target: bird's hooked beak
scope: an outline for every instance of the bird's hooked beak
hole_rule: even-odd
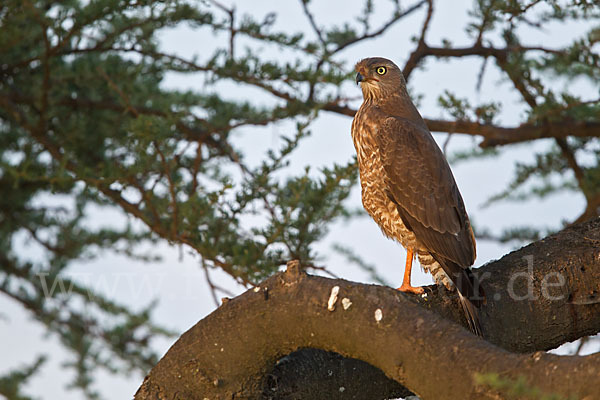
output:
[[[364,76],[359,72],[360,73],[357,73],[356,78],[356,82],[357,86],[360,82],[364,81]]]

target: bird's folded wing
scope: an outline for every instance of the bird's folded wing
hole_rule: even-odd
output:
[[[398,204],[398,209],[405,224],[409,226],[419,240],[431,251],[464,267],[471,265],[474,261],[475,255],[474,239],[462,199],[451,171],[443,154],[435,142],[429,131],[405,119],[393,117],[387,117],[376,131],[376,139],[386,175],[385,180],[388,194],[392,200]]]

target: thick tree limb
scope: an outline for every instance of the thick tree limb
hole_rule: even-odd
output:
[[[465,323],[452,294],[432,288],[425,299],[408,296],[390,288],[305,275],[295,263],[288,267],[288,271],[271,277],[255,289],[227,302],[184,334],[146,378],[135,397],[139,399],[185,398],[189,399],[260,398],[265,375],[281,357],[303,348],[318,348],[362,360],[380,369],[388,376],[426,399],[483,399],[500,398],[493,389],[473,383],[475,374],[497,374],[506,379],[521,378],[545,392],[576,396],[580,399],[600,398],[597,378],[600,373],[600,354],[588,356],[558,356],[539,352],[532,355],[518,353],[553,348],[564,342],[600,331],[600,218],[587,223],[570,228],[512,253],[479,269],[489,301],[482,311],[482,323],[488,342],[476,337],[452,321]],[[336,300],[331,294],[334,286],[340,287]],[[373,388],[364,387],[364,393],[373,393]]]
[[[471,136],[480,136],[484,139],[478,145],[483,148],[519,143],[546,138],[589,137],[600,137],[600,122],[566,121],[548,122],[544,124],[538,124],[524,123],[520,125],[511,127],[505,127],[492,124],[485,124],[469,121],[433,119],[423,118],[427,125],[432,132],[443,132],[465,134]],[[350,116],[354,116],[357,111],[352,108],[335,104],[328,104],[322,108],[327,111]]]
[[[482,136],[484,140],[478,145],[483,148],[518,143],[545,138],[565,138],[570,136],[577,137],[598,137],[600,134],[600,123],[596,122],[573,121],[571,122],[550,122],[540,125],[526,123],[513,127],[503,127],[490,124],[482,124],[477,122],[465,121],[454,121],[425,119],[425,121],[432,132],[439,132],[460,133],[475,136]]]
[[[434,47],[428,46],[423,40],[417,47],[403,68],[403,74],[408,78],[420,61],[426,57],[431,56],[442,58],[459,58],[471,56],[488,57],[493,57],[502,62],[506,60],[510,53],[522,53],[532,51],[537,51],[552,54],[563,54],[565,51],[537,46],[528,46],[512,45],[502,48],[481,45],[481,40],[469,47]]]

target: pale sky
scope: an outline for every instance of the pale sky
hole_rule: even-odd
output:
[[[159,300],[155,315],[157,321],[180,332],[185,331],[215,308],[196,257],[187,250],[163,244],[148,250],[163,255],[164,261],[146,266],[109,253],[93,262],[75,264],[69,269],[72,275],[124,303],[140,308],[155,298]],[[534,151],[547,148],[549,141],[538,141],[532,146],[513,146],[504,150],[501,158],[484,161],[473,161],[452,167],[470,215],[477,225],[492,228],[495,232],[512,225],[558,226],[562,220],[575,218],[584,209],[581,195],[563,194],[544,200],[521,204],[501,203],[486,209],[480,208],[487,197],[502,190],[512,176],[514,162],[532,160]],[[72,372],[65,374],[61,365],[68,357],[54,336],[45,336],[45,330],[11,300],[0,296],[0,353],[2,357],[0,373],[33,360],[41,351],[51,356],[40,374],[33,379],[28,393],[43,399],[80,399],[78,391],[66,391],[65,386],[72,377]],[[493,100],[503,102],[504,108],[499,120],[503,124],[516,125],[522,117],[520,99],[496,70],[491,60],[480,92],[476,94],[475,85],[481,60],[467,58],[446,62],[427,61],[425,70],[414,71],[408,89],[426,95],[419,108],[424,117],[445,117],[437,105],[437,97],[444,88],[475,103]],[[342,278],[367,283],[369,276],[331,251],[331,244],[340,242],[355,249],[364,259],[378,267],[378,272],[390,282],[400,285],[406,253],[400,245],[385,238],[371,218],[360,218],[348,224],[340,223],[332,226],[330,234],[318,247],[324,265]],[[355,154],[350,134],[351,117],[323,113],[311,128],[312,134],[294,155],[289,173],[298,173],[307,165],[317,167],[346,162]],[[384,36],[350,48],[337,58],[346,61],[349,70],[358,59],[371,56],[388,57],[402,67],[413,46],[410,37],[419,33],[424,14],[425,7],[398,24]],[[430,44],[440,44],[442,38],[448,38],[457,46],[472,44],[463,31],[468,19],[464,6],[471,7],[472,1],[438,1],[428,38]],[[162,40],[163,49],[190,58],[197,53],[201,60],[211,55],[216,42],[220,46],[227,42],[224,37],[215,37],[206,30],[198,32],[185,26],[164,33]],[[238,148],[242,148],[249,163],[256,164],[262,160],[266,149],[278,145],[280,136],[293,134],[291,123],[281,123],[264,128],[245,128],[236,133]],[[238,16],[244,13],[260,16],[272,11],[278,12],[276,27],[292,32],[307,29],[308,25],[298,2],[253,1],[237,1]],[[310,3],[320,26],[349,21],[362,10],[362,1],[329,0]],[[142,375],[114,376],[100,371],[95,386],[106,399],[130,398],[141,383]],[[528,29],[522,33],[530,45],[559,46],[584,32],[584,23],[565,26],[548,26],[543,33]],[[232,84],[222,84],[218,88],[226,98],[252,98],[266,103],[273,100],[255,89],[240,88]],[[480,240],[476,267],[500,257],[513,248]],[[206,90],[201,77],[172,75],[165,80],[165,86],[202,91]],[[98,210],[90,224],[123,223],[121,214]],[[244,292],[225,273],[214,271],[212,279],[236,293]],[[450,142],[449,153],[469,146],[473,139],[457,134]],[[591,97],[598,97],[582,80],[571,85],[573,92]],[[275,48],[262,46],[261,56],[278,59],[287,55]],[[431,284],[431,278],[415,267],[412,284]],[[375,22],[388,18],[388,3],[376,2],[377,7]],[[360,89],[350,81],[343,88],[348,96],[360,96]],[[360,191],[355,189],[348,204],[360,208]],[[163,354],[173,342],[161,340],[153,344]],[[438,143],[443,143],[447,134],[435,134]],[[563,88],[567,83],[556,81],[556,87]]]

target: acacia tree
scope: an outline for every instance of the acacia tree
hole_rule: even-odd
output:
[[[353,96],[343,86],[353,78],[352,67],[343,54],[366,40],[383,40],[392,28],[410,16],[422,15],[423,23],[408,54],[398,54],[407,81],[417,72],[426,74],[425,62],[470,57],[482,62],[480,80],[492,68],[500,72],[522,100],[522,119],[518,125],[504,126],[498,119],[503,103],[477,104],[440,88],[439,105],[449,119],[424,118],[432,131],[474,136],[473,150],[455,156],[459,159],[494,157],[512,145],[545,139],[553,143],[530,163],[518,163],[512,184],[490,200],[544,197],[566,190],[582,194],[586,205],[574,222],[582,222],[598,215],[600,191],[597,138],[600,134],[600,103],[596,98],[600,73],[598,7],[593,1],[474,1],[470,9],[469,44],[456,46],[445,38],[429,38],[436,1],[391,2],[387,20],[374,24],[374,3],[368,0],[357,11],[358,19],[323,27],[307,0],[296,4],[311,31],[298,32],[279,29],[276,15],[239,15],[235,7],[218,2],[97,0],[87,1],[5,0],[0,5],[0,231],[0,292],[17,302],[73,353],[74,385],[93,399],[92,372],[101,367],[113,372],[137,370],[146,372],[158,359],[147,343],[153,336],[170,334],[150,318],[151,306],[139,313],[65,276],[68,266],[108,250],[147,260],[137,249],[145,243],[159,241],[185,245],[198,254],[204,270],[221,269],[242,284],[252,285],[271,275],[293,258],[308,270],[321,270],[314,247],[326,234],[332,222],[355,215],[344,202],[357,180],[355,160],[298,175],[285,174],[289,159],[310,133],[311,124],[326,112],[353,117]],[[234,135],[250,126],[265,127],[281,121],[293,122],[296,129],[284,135],[285,146],[272,149],[260,165],[248,165]],[[159,46],[162,31],[182,25],[199,32],[210,30],[217,36],[215,52],[188,59]],[[590,25],[588,33],[561,47],[528,43],[521,38],[522,27],[537,29],[572,21]],[[137,226],[91,229],[86,223],[94,206],[116,209],[142,223]],[[0,378],[0,393],[9,398],[25,398],[21,388],[43,362],[43,356],[28,367]],[[528,242],[547,232],[521,226],[496,235],[481,226],[478,236],[501,240],[517,238]],[[228,83],[258,89],[272,101],[263,104],[226,95],[219,85]],[[202,76],[206,85],[185,91],[166,88],[162,81],[172,73]],[[551,84],[558,79],[569,80],[585,79],[592,95],[585,99]],[[44,261],[30,259],[17,244],[21,240],[37,243],[44,251]],[[281,50],[287,56],[277,62],[260,55],[262,46]],[[59,281],[72,288],[68,297],[59,291],[48,294],[46,283]],[[589,334],[599,331],[597,326],[578,333]]]

